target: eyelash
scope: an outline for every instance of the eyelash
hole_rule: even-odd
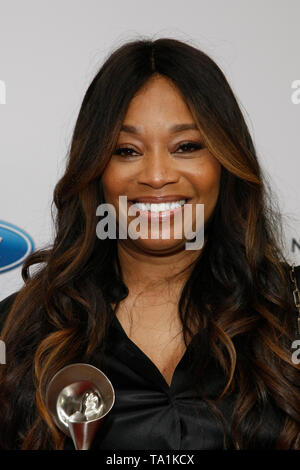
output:
[[[200,150],[204,148],[204,146],[200,144],[191,142],[187,142],[180,145],[177,149],[177,150],[182,148],[183,147],[194,148],[197,150],[195,151]],[[129,150],[135,152],[135,151],[133,148],[129,147],[119,147],[115,150],[114,154],[119,155],[123,157],[134,156],[132,155],[121,155],[121,152]],[[185,153],[184,150],[183,152],[179,152],[181,153]]]

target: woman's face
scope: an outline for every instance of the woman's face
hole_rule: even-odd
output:
[[[182,212],[182,223],[173,217],[169,217],[170,233],[169,238],[163,238],[164,229],[160,220],[156,235],[151,234],[151,224],[147,212],[148,237],[133,239],[127,234],[127,238],[122,243],[134,243],[135,247],[151,252],[168,252],[184,248],[186,240],[184,230],[185,225],[196,229],[196,204],[204,204],[204,223],[208,220],[214,209],[218,196],[221,171],[221,166],[217,159],[204,147],[200,131],[196,127],[191,113],[180,93],[169,80],[161,76],[156,76],[149,80],[130,102],[119,137],[117,147],[102,176],[102,181],[105,200],[115,207],[117,222],[119,222],[119,195],[127,196],[127,205],[126,210],[127,226],[140,214],[128,215],[128,209],[133,201],[140,201],[155,197],[174,196],[176,201],[185,199],[193,207],[191,216],[185,215],[183,210],[177,209]],[[174,237],[174,230],[177,223],[182,238]],[[182,129],[173,127],[188,123],[192,128]],[[143,210],[147,206],[138,206]],[[171,213],[165,210],[167,216]]]

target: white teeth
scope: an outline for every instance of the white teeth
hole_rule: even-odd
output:
[[[179,201],[170,202],[155,204],[157,203],[143,203],[135,202],[134,205],[140,210],[146,211],[157,212],[169,210],[172,210],[180,207],[185,204],[186,200],[181,200]]]

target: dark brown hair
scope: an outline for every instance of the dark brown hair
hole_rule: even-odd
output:
[[[75,362],[88,362],[95,351],[103,351],[107,329],[111,320],[106,298],[107,288],[119,278],[112,261],[117,259],[116,239],[99,240],[96,235],[96,207],[104,202],[101,176],[116,146],[121,126],[131,99],[152,76],[159,74],[171,80],[181,91],[202,134],[206,146],[222,165],[219,197],[206,233],[207,241],[182,291],[179,307],[185,335],[191,318],[197,321],[202,347],[194,364],[198,391],[223,422],[215,400],[203,393],[206,357],[213,355],[224,371],[228,380],[221,396],[237,393],[236,405],[232,418],[231,436],[237,450],[255,447],[258,419],[269,400],[284,414],[285,421],[276,449],[300,449],[300,433],[299,366],[292,363],[290,345],[294,332],[293,308],[287,269],[288,263],[284,255],[280,216],[270,189],[262,174],[251,137],[237,101],[223,73],[213,60],[193,45],[169,38],[139,39],[124,44],[109,55],[91,83],[84,97],[74,130],[65,173],[55,187],[54,194],[56,235],[52,246],[34,252],[27,258],[22,270],[24,285],[16,297],[2,332],[7,352],[7,364],[1,367],[0,386],[0,447],[8,449],[63,449],[65,437],[54,424],[45,407],[45,389],[53,375],[65,365]],[[29,268],[34,265],[38,266],[31,274]]]

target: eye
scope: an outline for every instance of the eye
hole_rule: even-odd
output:
[[[129,147],[118,147],[114,152],[114,154],[124,156],[131,156],[133,151],[134,153],[135,151],[135,150]],[[126,153],[129,151],[131,153]],[[124,152],[125,154],[125,155],[123,154]]]
[[[200,150],[204,148],[203,144],[191,142],[187,142],[180,145],[177,150],[178,151],[178,149],[184,149],[183,152],[178,152],[180,153],[186,153],[186,151],[187,149],[189,154],[189,151],[193,151],[192,149],[196,150]]]

